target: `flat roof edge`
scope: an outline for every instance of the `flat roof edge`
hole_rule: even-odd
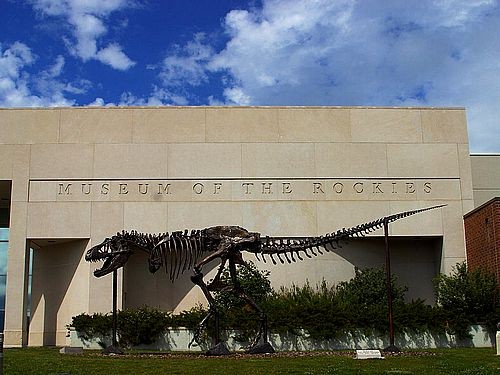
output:
[[[500,202],[500,197],[494,197],[477,207],[472,210],[464,215],[464,219],[474,214],[488,206],[495,202]]]
[[[289,109],[320,109],[324,108],[331,109],[396,109],[419,110],[466,110],[466,107],[431,107],[433,106],[426,107],[422,106],[410,107],[384,106],[170,106],[167,105],[163,106],[74,106],[52,107],[0,107],[0,110],[47,110],[70,109],[160,109],[173,108],[175,109],[184,108],[188,109],[199,108],[211,109],[210,108],[218,109],[222,108],[226,109],[233,108],[242,108],[246,109],[251,108],[266,108]]]

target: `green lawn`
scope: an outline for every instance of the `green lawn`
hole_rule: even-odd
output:
[[[423,351],[422,355],[409,351],[400,356],[388,357],[383,360],[354,360],[351,353],[344,352],[300,354],[280,353],[273,355],[254,357],[233,355],[227,357],[209,358],[198,355],[171,355],[159,356],[155,354],[116,356],[103,356],[96,352],[86,352],[82,355],[59,354],[58,349],[52,348],[6,349],[4,353],[4,374],[59,374],[84,375],[103,374],[107,375],[120,374],[194,374],[198,375],[221,374],[243,374],[247,375],[262,374],[408,374],[475,374],[479,375],[500,374],[500,357],[497,358],[495,349],[444,349]]]

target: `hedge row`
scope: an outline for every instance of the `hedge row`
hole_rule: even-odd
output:
[[[305,331],[312,339],[331,339],[349,332],[353,333],[359,330],[366,334],[387,332],[387,299],[384,269],[356,270],[354,279],[331,286],[324,282],[314,288],[307,284],[301,287],[295,286],[274,291],[269,282],[269,273],[257,270],[252,264],[249,269],[240,268],[239,281],[252,298],[267,312],[270,332],[280,333]],[[468,271],[465,264],[458,264],[451,275],[440,275],[435,280],[436,306],[428,305],[421,300],[405,301],[406,287],[398,286],[393,276],[392,282],[395,330],[399,332],[413,332],[452,333],[462,339],[470,337],[469,328],[471,324],[485,324],[493,331],[500,318],[498,291],[494,276],[478,270]],[[199,306],[190,310],[175,314],[148,307],[132,310],[118,311],[117,329],[121,346],[129,346],[152,343],[170,327],[185,327],[194,329],[208,311],[203,307]],[[236,340],[247,341],[257,332],[259,317],[247,302],[231,294],[220,294],[215,297],[222,313],[221,322],[222,327],[238,330],[241,334]],[[86,339],[108,335],[111,329],[111,314],[81,314],[73,318],[71,325]],[[214,330],[210,322],[206,330],[209,336]],[[228,281],[229,275],[224,273],[222,279]]]

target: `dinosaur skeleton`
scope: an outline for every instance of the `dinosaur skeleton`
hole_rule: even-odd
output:
[[[258,233],[250,232],[238,226],[215,226],[200,230],[166,233],[154,235],[123,231],[105,240],[87,251],[85,259],[91,262],[104,261],[103,267],[94,271],[95,277],[101,277],[123,266],[134,252],[141,251],[148,253],[149,270],[153,273],[163,266],[172,282],[187,270],[193,269],[194,274],[190,279],[200,287],[209,304],[209,312],[200,323],[192,341],[198,341],[208,319],[212,317],[216,318],[216,332],[215,341],[216,347],[221,344],[218,326],[218,309],[212,292],[232,292],[244,300],[260,314],[260,329],[248,352],[259,352],[273,350],[267,340],[267,318],[265,314],[240,285],[237,278],[237,265],[248,267],[242,256],[243,251],[253,253],[257,259],[266,262],[269,258],[273,264],[282,263],[291,263],[328,252],[340,247],[350,239],[363,236],[399,219],[444,206],[444,205],[430,207],[407,211],[387,216],[380,219],[317,237],[294,238],[262,236]],[[204,282],[203,266],[216,259],[220,259],[220,264],[215,276],[208,284]],[[229,283],[221,281],[221,275],[228,262],[230,278]]]

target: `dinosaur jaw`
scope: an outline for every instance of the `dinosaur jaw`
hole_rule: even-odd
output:
[[[124,266],[130,256],[134,252],[127,247],[129,246],[120,245],[118,246],[114,241],[107,239],[102,243],[93,247],[87,251],[85,258],[86,261],[91,262],[99,262],[103,261],[102,267],[95,270],[93,275],[96,277],[101,277],[114,271]]]
[[[93,273],[95,277],[101,277],[113,271],[110,266],[113,260],[113,257],[107,257],[109,258],[105,258],[104,262],[101,268],[96,269]]]
[[[104,259],[104,263],[103,263],[102,267],[97,269],[93,272],[95,277],[101,277],[114,271],[125,265],[127,261],[131,254],[128,250],[127,252],[123,252],[112,254],[105,256],[97,261]]]

